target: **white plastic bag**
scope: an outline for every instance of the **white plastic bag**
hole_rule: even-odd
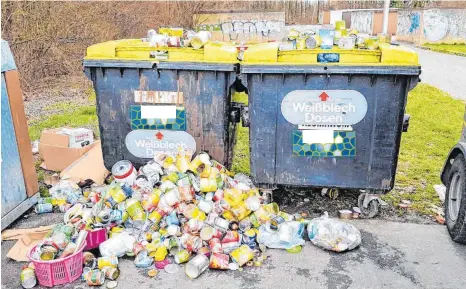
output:
[[[304,224],[299,222],[293,221],[281,223],[278,228],[275,232],[267,228],[267,224],[260,225],[259,232],[257,239],[258,243],[264,245],[269,248],[284,249],[289,249],[299,245],[303,245],[306,243],[302,237],[304,232]]]
[[[334,219],[329,218],[327,211],[323,216],[313,219],[307,226],[309,240],[315,245],[321,248],[337,252],[340,252],[353,249],[359,246],[361,242],[361,233],[356,227],[351,224]]]

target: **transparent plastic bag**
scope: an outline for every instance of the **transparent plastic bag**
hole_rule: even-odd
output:
[[[351,250],[359,246],[361,242],[361,233],[354,225],[334,219],[329,218],[327,212],[322,216],[314,219],[307,226],[309,240],[315,245],[323,249],[338,252],[342,252],[347,250]]]
[[[269,248],[284,249],[289,249],[299,245],[303,245],[306,243],[302,237],[304,232],[304,224],[296,221],[292,221],[290,222],[285,222],[280,224],[278,230],[275,231],[270,229],[268,224],[264,224],[260,226],[259,231],[257,238],[258,243],[264,245]]]

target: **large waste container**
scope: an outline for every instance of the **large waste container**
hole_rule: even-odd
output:
[[[117,40],[89,46],[83,63],[86,74],[93,82],[97,100],[97,107],[105,167],[109,169],[118,161],[124,159],[130,160],[136,167],[144,164],[157,152],[177,153],[178,148],[207,151],[215,160],[230,165],[231,137],[229,126],[230,101],[228,95],[230,85],[234,82],[238,68],[236,47],[218,43],[208,43],[201,49],[169,47],[164,49],[168,51],[163,61],[153,58],[155,48],[140,40]]]
[[[247,77],[249,100],[251,157],[251,174],[256,183],[266,185],[278,184],[327,188],[364,189],[377,193],[386,192],[393,188],[402,131],[407,94],[418,82],[420,71],[417,54],[409,48],[381,43],[379,50],[343,50],[336,47],[330,50],[319,49],[278,51],[278,44],[264,44],[250,47],[245,52],[241,68],[242,77]],[[329,64],[323,61],[336,61]]]

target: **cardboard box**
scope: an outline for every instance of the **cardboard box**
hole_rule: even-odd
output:
[[[109,172],[105,167],[104,164],[102,152],[101,145],[100,141],[96,141],[91,149],[80,158],[61,172],[60,177],[63,179],[67,179],[77,182],[83,181],[87,179],[92,179],[96,184],[100,185],[104,184],[105,178],[108,176]]]
[[[95,143],[79,148],[73,148],[69,147],[70,141],[70,136],[62,133],[62,128],[54,129],[44,130],[41,135],[39,147],[39,152],[44,162],[41,166],[45,169],[55,171],[62,171],[82,156],[96,145]]]
[[[72,148],[79,148],[84,147],[93,143],[94,139],[92,130],[87,129],[83,128],[74,128],[72,129],[64,128],[59,132],[66,135],[69,137],[69,147]]]

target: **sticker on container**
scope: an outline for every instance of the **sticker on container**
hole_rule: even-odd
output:
[[[184,100],[183,92],[167,91],[143,91],[136,90],[134,93],[134,101],[137,103],[144,103],[165,104],[183,104]]]
[[[172,119],[176,118],[176,106],[174,105],[162,105],[158,106],[148,105],[141,105],[141,118],[144,119]]]
[[[354,90],[294,90],[287,94],[284,98],[281,104],[281,111],[285,119],[289,122],[296,125],[352,125],[358,123],[366,116],[368,106],[366,99],[362,94]]]
[[[295,156],[329,157],[354,157],[356,154],[356,133],[353,131],[333,131],[333,138],[331,142],[323,143],[306,143],[305,141],[313,140],[309,136],[303,137],[307,134],[317,133],[319,136],[315,138],[323,137],[317,130],[301,131],[303,130],[294,130],[292,133],[292,155]],[[326,132],[324,137],[328,138],[328,132]]]
[[[155,153],[163,153],[175,156],[179,150],[187,150],[196,151],[196,141],[191,135],[183,131],[157,130],[133,130],[126,137],[125,143],[129,152],[135,156],[141,158],[153,158]]]
[[[176,115],[172,118],[144,118],[142,112],[142,105],[130,105],[130,111],[131,129],[135,130],[139,129],[154,130],[160,129],[169,130],[177,130],[186,131],[186,109],[183,107],[176,107]],[[152,107],[157,107],[156,105]]]

